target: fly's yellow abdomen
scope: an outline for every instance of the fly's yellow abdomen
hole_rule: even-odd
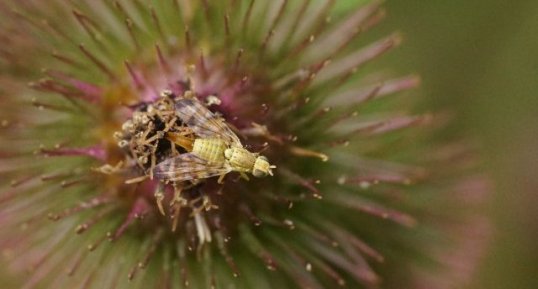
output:
[[[225,157],[224,152],[227,148],[226,142],[224,140],[215,138],[216,139],[196,139],[194,142],[192,152],[193,153],[203,159],[211,163],[222,163],[225,161]]]
[[[251,172],[253,168],[254,164],[256,160],[256,155],[243,148],[237,147],[233,147],[226,151],[226,157],[230,166],[231,166],[233,170],[243,172]]]

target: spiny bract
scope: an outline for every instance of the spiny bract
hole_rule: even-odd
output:
[[[488,189],[484,178],[474,173],[475,159],[465,142],[440,133],[447,116],[407,114],[414,102],[402,92],[418,85],[417,77],[391,78],[384,73],[373,73],[367,63],[400,44],[398,34],[365,45],[362,36],[386,15],[378,2],[368,2],[353,11],[335,13],[336,0],[263,0],[74,1],[6,0],[0,2],[0,119],[0,176],[0,246],[10,271],[20,277],[23,288],[333,288],[344,285],[348,288],[456,288],[471,275],[487,232],[487,225],[474,210]],[[179,97],[190,92],[235,132],[247,150],[265,155],[276,168],[272,177],[243,179],[236,173],[227,174],[221,186],[213,177],[185,185],[175,198],[176,185],[155,179],[152,167],[174,155],[189,152],[177,142],[185,124],[176,119],[175,100],[159,96],[167,89]]]

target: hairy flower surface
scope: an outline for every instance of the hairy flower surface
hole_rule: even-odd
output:
[[[419,81],[415,76],[391,78],[384,73],[373,73],[368,63],[400,43],[397,33],[368,45],[360,36],[375,26],[385,15],[377,0],[344,13],[333,13],[335,1],[176,0],[162,1],[44,1],[0,1],[1,24],[0,71],[0,175],[0,217],[2,253],[14,274],[26,275],[23,288],[357,288],[454,288],[469,278],[489,230],[475,210],[488,189],[484,178],[475,174],[476,160],[465,142],[448,136],[443,130],[447,115],[410,114],[414,101],[401,92],[415,87]],[[212,121],[221,123],[214,136],[237,135],[243,148],[256,158],[244,172],[211,173],[217,163],[186,163],[186,156],[198,152],[196,141],[206,137],[198,128]],[[206,117],[185,118],[182,109],[191,109],[193,100]],[[166,174],[180,167],[189,178],[178,182]],[[202,149],[215,149],[222,156],[232,141],[226,141],[226,148],[206,144]],[[183,160],[168,165],[175,157]]]

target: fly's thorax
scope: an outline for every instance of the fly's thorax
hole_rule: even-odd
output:
[[[224,140],[215,138],[209,139],[197,139],[194,141],[192,153],[209,162],[214,163],[224,163],[225,159],[224,153],[228,146]]]
[[[232,147],[225,150],[225,156],[227,161],[230,166],[234,171],[247,172],[251,173],[253,168],[256,160],[256,155],[241,147]]]

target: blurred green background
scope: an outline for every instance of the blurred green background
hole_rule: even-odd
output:
[[[427,97],[432,105],[453,108],[458,114],[458,124],[482,146],[485,166],[493,176],[496,191],[487,207],[494,224],[494,238],[473,282],[468,288],[498,289],[503,288],[538,288],[538,80],[538,1],[534,0],[415,0],[395,1],[387,0],[385,6],[389,14],[382,30],[400,30],[404,36],[404,45],[390,57],[390,67],[395,67],[400,72],[416,72],[422,76],[423,84],[419,93]]]
[[[494,224],[494,239],[468,289],[538,288],[538,94],[538,0],[386,0],[385,6],[389,15],[380,29],[387,32],[397,30],[403,34],[405,41],[401,48],[384,59],[383,67],[388,67],[401,74],[416,73],[422,75],[423,83],[419,93],[427,98],[429,104],[439,107],[449,107],[458,113],[457,121],[467,134],[475,138],[482,147],[485,166],[493,176],[496,190],[487,207]],[[363,0],[338,0],[342,9]],[[14,284],[2,284],[1,288],[10,288]],[[10,280],[0,275],[0,280]]]

